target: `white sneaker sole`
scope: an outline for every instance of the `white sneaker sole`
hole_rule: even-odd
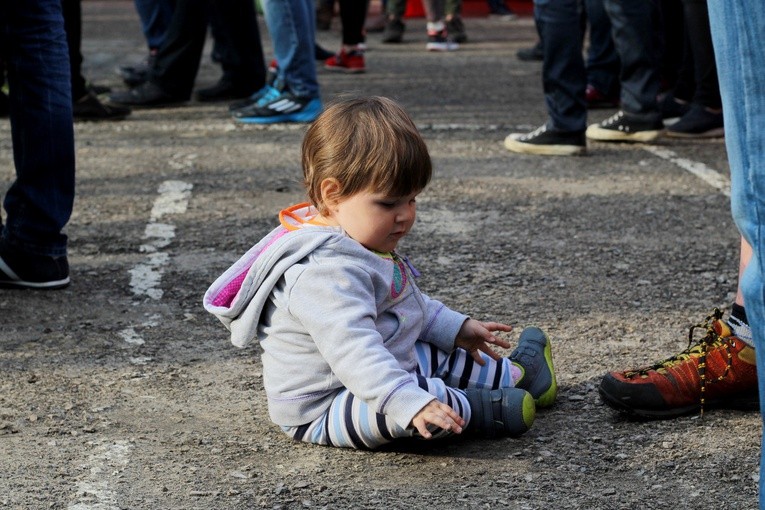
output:
[[[555,156],[576,156],[586,154],[586,146],[572,145],[558,145],[538,144],[526,143],[518,139],[525,134],[518,133],[514,133],[507,136],[504,141],[505,148],[512,152],[527,154]]]
[[[603,128],[598,124],[592,124],[587,129],[585,134],[588,139],[599,141],[632,142],[643,143],[656,140],[663,132],[663,130],[649,130],[629,133],[627,132]]]

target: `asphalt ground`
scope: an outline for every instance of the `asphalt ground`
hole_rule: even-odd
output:
[[[243,126],[231,122],[225,104],[189,104],[174,108],[139,110],[122,123],[76,123],[78,196],[68,232],[73,285],[64,291],[45,293],[0,290],[0,506],[11,508],[418,508],[435,505],[453,508],[755,508],[761,422],[757,413],[712,409],[705,416],[646,423],[625,420],[601,404],[595,388],[605,371],[654,361],[685,348],[687,331],[715,307],[731,304],[736,286],[738,238],[729,214],[728,169],[723,140],[661,141],[648,145],[590,143],[587,157],[557,158],[510,154],[501,145],[507,133],[535,129],[545,118],[539,63],[517,61],[514,52],[537,41],[532,19],[467,18],[468,43],[449,55],[425,52],[424,19],[410,19],[403,44],[383,45],[377,32],[368,36],[367,73],[358,76],[318,72],[324,101],[344,95],[386,95],[400,101],[411,114],[431,149],[436,177],[419,201],[418,224],[401,246],[423,273],[420,286],[432,296],[475,317],[543,327],[552,337],[560,390],[557,406],[539,413],[535,427],[521,439],[486,443],[474,440],[372,453],[343,451],[291,444],[266,418],[257,346],[240,351],[229,344],[224,328],[200,307],[208,285],[274,224],[278,209],[302,200],[299,159],[303,125]],[[84,1],[84,73],[92,82],[121,88],[115,68],[144,58],[145,49],[132,1]],[[0,190],[13,181],[9,122],[0,120]],[[212,85],[220,75],[207,46],[196,87]],[[340,46],[339,21],[330,32],[318,32],[318,41],[329,50]],[[613,110],[591,111],[592,123],[607,117]],[[261,25],[267,59],[271,54],[266,28]]]

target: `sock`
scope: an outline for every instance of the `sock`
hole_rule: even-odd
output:
[[[510,362],[510,374],[513,382],[513,386],[516,386],[517,382],[523,377],[524,373],[523,369],[515,363]]]
[[[747,320],[745,309],[743,306],[733,303],[730,315],[726,322],[731,329],[734,335],[749,346],[754,348],[752,333]]]

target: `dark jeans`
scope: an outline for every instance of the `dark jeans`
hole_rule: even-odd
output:
[[[721,100],[715,59],[710,28],[708,9],[706,0],[683,0],[685,24],[686,43],[689,51],[687,53],[691,60],[688,66],[693,72],[693,81],[695,85],[695,92],[692,97],[684,97],[676,93],[675,96],[687,100],[691,100],[704,106],[717,109],[721,107]]]
[[[265,64],[254,6],[252,0],[178,0],[164,43],[159,49],[154,66],[150,72],[150,80],[156,84],[167,93],[176,97],[186,99],[190,97],[199,66],[211,16],[215,16],[221,30],[216,30],[216,36],[226,39],[217,41],[227,49],[222,52],[226,60],[221,62],[225,76],[233,82],[257,90],[265,85]]]
[[[604,7],[604,0],[584,0],[586,15],[589,26],[589,46],[586,60],[587,82],[592,85],[599,91],[609,96],[615,96],[619,94],[620,86],[619,76],[620,72],[620,61],[613,40],[611,23]]]
[[[587,79],[582,52],[581,2],[577,0],[535,0],[534,5],[535,20],[541,39],[544,54],[543,71],[543,85],[549,118],[548,125],[551,129],[568,132],[581,132],[586,128],[587,114],[584,94]],[[659,88],[658,63],[654,47],[655,41],[653,32],[655,8],[652,2],[645,0],[604,0],[604,6],[612,25],[613,38],[621,63],[620,77],[622,109],[626,112],[646,120],[660,119],[656,101]]]
[[[604,7],[611,21],[614,42],[622,64],[621,73],[621,108],[626,112],[650,120],[660,119],[656,100],[660,87],[659,62],[656,46],[657,42],[655,32],[658,16],[658,6],[651,0],[604,0]]]
[[[175,0],[134,0],[135,7],[140,19],[141,28],[148,45],[149,49],[158,49],[162,44],[173,14],[175,4]]]
[[[67,237],[61,232],[72,212],[74,197],[75,156],[68,51],[60,0],[0,2],[0,58],[6,62],[9,86],[10,116],[16,179],[5,195],[4,206],[7,213],[7,220],[0,235],[4,243],[31,254],[55,256],[66,255]]]

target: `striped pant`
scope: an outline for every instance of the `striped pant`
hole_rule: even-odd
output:
[[[471,413],[463,388],[484,388],[493,389],[514,386],[510,362],[506,357],[497,362],[481,352],[486,364],[480,367],[468,352],[460,348],[449,354],[428,343],[417,342],[415,346],[418,364],[417,373],[413,375],[419,386],[440,401],[450,406],[469,424]],[[327,411],[314,421],[297,427],[282,427],[287,434],[297,440],[322,445],[363,449],[374,449],[399,438],[421,437],[414,427],[402,428],[384,415],[376,412],[346,389],[342,389],[337,395]],[[452,432],[436,428],[431,430],[434,438],[450,436]]]

